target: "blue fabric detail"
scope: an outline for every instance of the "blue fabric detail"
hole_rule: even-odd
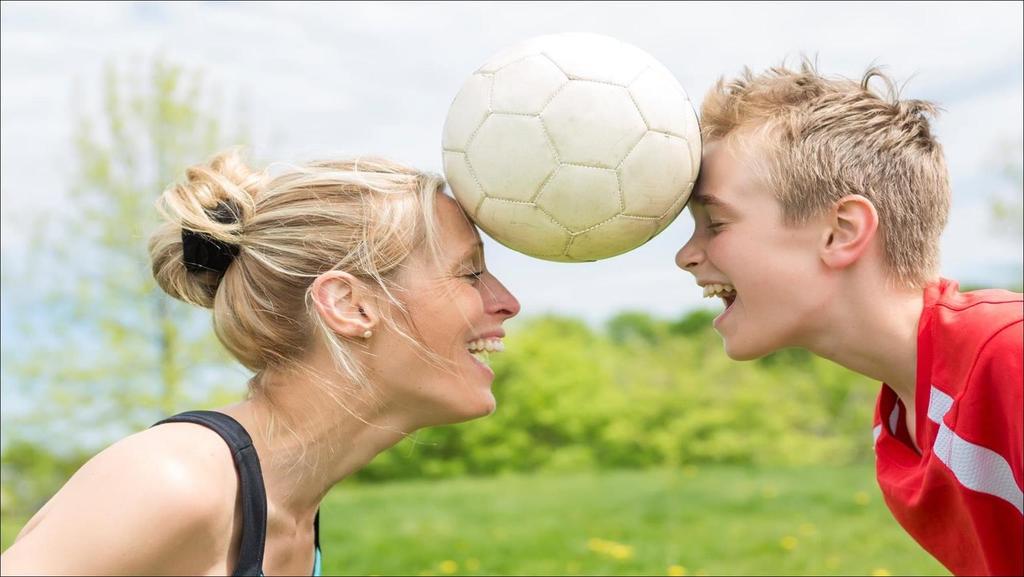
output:
[[[322,570],[321,551],[319,547],[315,547],[315,561],[312,576],[315,577],[322,577]],[[260,577],[265,577],[261,570]]]

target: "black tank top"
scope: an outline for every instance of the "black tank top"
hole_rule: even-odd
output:
[[[219,434],[230,447],[238,477],[242,511],[242,528],[239,557],[233,576],[261,576],[267,525],[267,499],[259,459],[248,433],[236,420],[225,414],[212,411],[188,411],[160,421],[152,426],[166,423],[185,422],[204,426]],[[321,556],[319,540],[319,509],[314,520],[315,560],[314,575],[318,574]]]

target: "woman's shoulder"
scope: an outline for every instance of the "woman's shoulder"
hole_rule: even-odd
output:
[[[202,566],[229,546],[234,523],[237,481],[230,449],[216,433],[200,426],[183,423],[169,423],[133,434],[113,444],[88,461],[29,522],[4,557],[5,570],[11,561],[11,554],[20,549],[31,559],[38,560],[49,551],[62,550],[69,566],[51,568],[100,573],[133,569],[152,572],[154,564],[174,567],[190,572],[205,572]],[[184,567],[194,561],[196,566]]]

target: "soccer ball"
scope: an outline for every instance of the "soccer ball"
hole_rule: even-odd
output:
[[[618,255],[638,247],[665,229],[682,212],[699,171],[701,144],[698,120],[689,98],[674,76],[648,53],[615,39],[593,34],[557,34],[533,38],[500,52],[470,76],[452,102],[443,131],[443,169],[456,199],[477,225],[498,242],[521,253],[552,261],[593,261]]]

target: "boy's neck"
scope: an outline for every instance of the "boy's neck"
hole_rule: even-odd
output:
[[[849,286],[849,293],[838,297],[835,302],[842,303],[832,311],[830,318],[808,348],[817,355],[827,358],[855,372],[885,383],[895,392],[912,415],[915,405],[917,362],[918,326],[923,309],[924,289],[904,289],[860,290],[865,287]]]

